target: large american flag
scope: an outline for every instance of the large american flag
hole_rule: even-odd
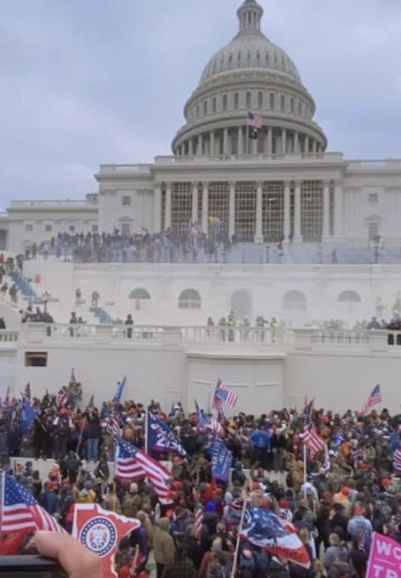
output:
[[[362,414],[365,415],[375,406],[381,403],[383,399],[380,388],[380,385],[376,385],[373,389],[367,401],[362,410]]]
[[[326,445],[323,439],[317,434],[316,430],[312,427],[307,427],[304,431],[300,436],[303,442],[309,450],[312,460],[318,453],[324,449]]]
[[[218,412],[222,412],[225,407],[234,408],[237,403],[238,399],[238,395],[233,391],[229,389],[219,380],[217,384],[214,392],[212,405]]]
[[[37,502],[29,492],[10,475],[2,473],[2,498],[0,508],[1,513],[0,526],[0,533],[8,533],[29,530],[43,530],[60,533],[65,533],[65,531],[58,523],[54,517],[47,513]]]
[[[149,456],[149,455],[123,440],[119,440],[117,445],[116,460],[116,474],[120,479],[133,481],[147,477],[152,484],[158,496],[161,503],[171,503],[170,494],[171,496],[170,486],[171,476],[168,471],[163,468],[160,463]]]
[[[258,130],[262,128],[263,126],[263,117],[261,114],[257,113],[248,112],[247,125],[248,127],[253,128]]]

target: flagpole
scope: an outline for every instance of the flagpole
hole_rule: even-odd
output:
[[[244,502],[241,514],[240,524],[239,525],[234,556],[232,570],[231,574],[231,578],[235,578],[238,562],[238,558],[240,543],[241,534],[244,522],[246,509],[247,505],[247,496],[244,496]]]
[[[148,436],[148,419],[149,421],[148,412],[148,407],[146,404],[145,417],[145,453],[148,454],[148,447],[149,443]]]
[[[303,451],[304,469],[304,484],[308,483],[307,482],[307,448],[305,443],[304,443],[303,447]],[[305,484],[304,486],[304,491],[305,497],[306,499],[307,490]]]

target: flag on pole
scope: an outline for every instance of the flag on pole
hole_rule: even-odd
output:
[[[80,541],[83,546],[102,559],[102,566],[103,570],[102,575],[105,578],[116,578],[118,575],[115,568],[114,562],[114,558],[120,543],[125,537],[139,529],[141,525],[139,520],[132,518],[127,518],[110,511],[105,510],[97,504],[75,504],[72,533],[73,537]]]
[[[401,449],[396,449],[393,454],[393,468],[394,470],[397,474],[401,474]]]
[[[174,433],[167,423],[158,417],[150,413],[148,414],[148,446],[149,450],[156,450],[162,452],[172,452],[182,456],[186,456],[186,452]]]
[[[197,417],[197,430],[202,431],[206,430],[209,424],[209,419],[207,415],[205,414],[204,410],[201,409],[197,401],[195,401],[195,405]]]
[[[56,402],[58,409],[61,409],[67,406],[69,402],[70,398],[70,394],[66,388],[62,388],[64,389],[60,390],[56,397]]]
[[[72,369],[70,378],[69,385],[76,385],[78,382],[75,375],[75,371],[76,370]]]
[[[127,378],[126,380],[126,376],[122,381],[117,383],[116,391],[114,396],[113,398],[113,402],[116,402],[121,403],[123,396],[126,384]]]
[[[213,408],[217,410],[219,413],[223,413],[225,406],[231,409],[235,407],[238,401],[238,395],[233,391],[228,388],[219,380],[218,381],[214,393],[212,403]]]
[[[232,463],[232,452],[228,450],[226,446],[223,441],[219,439],[215,439],[212,446],[211,450],[212,456],[212,476],[215,480],[219,480],[224,482],[228,484],[230,471]]]
[[[250,507],[245,514],[244,524],[240,535],[252,544],[265,550],[273,556],[284,558],[295,564],[308,568],[310,567],[311,563],[308,552],[298,536],[294,527],[291,523],[281,519],[271,511],[260,508]]]
[[[36,412],[31,402],[32,401],[24,400],[23,403],[21,415],[21,433],[24,434],[28,432],[32,427],[34,423],[36,416]]]
[[[306,395],[305,397],[304,410],[303,412],[304,426],[310,426],[312,422],[312,417],[314,402],[314,398],[308,402],[308,399]]]
[[[31,400],[31,387],[29,382],[26,384],[24,397],[28,400]]]
[[[247,124],[248,128],[248,132],[249,138],[254,140],[258,139],[259,135],[259,131],[263,128],[263,117],[261,114],[257,113],[248,112]]]
[[[304,430],[300,437],[307,448],[309,449],[312,459],[321,451],[325,448],[326,445],[324,441],[317,433],[314,427],[309,427]]]
[[[159,462],[133,445],[120,439],[117,444],[116,459],[116,474],[120,479],[128,481],[129,480],[134,481],[145,477],[149,479],[155,490],[161,503],[171,503],[170,494],[170,488],[171,476],[169,472],[163,468]]]
[[[39,505],[32,495],[9,474],[3,472],[1,476],[1,497],[0,510],[1,514],[0,525],[0,536],[8,535],[10,539],[6,542],[8,554],[15,554],[20,553],[18,549],[21,543],[26,536],[38,530],[43,530],[60,533],[65,533],[65,531],[58,523],[55,518]],[[3,542],[0,540],[0,555],[4,555]]]
[[[363,408],[361,413],[364,415],[368,414],[371,409],[375,406],[379,404],[383,401],[383,397],[381,393],[381,390],[380,385],[376,385],[373,389],[368,399]]]
[[[201,533],[202,529],[204,516],[202,507],[199,507],[195,513],[194,522],[193,534],[195,538],[200,538]]]

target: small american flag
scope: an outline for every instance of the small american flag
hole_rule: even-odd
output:
[[[375,406],[381,403],[383,399],[380,388],[380,385],[376,385],[373,389],[363,409],[362,410],[362,414],[365,415]]]
[[[171,480],[169,472],[162,467],[159,463],[144,452],[140,450],[133,445],[119,439],[117,446],[116,463],[116,476],[123,480],[137,480],[147,477],[153,485],[161,503],[171,503],[170,495],[171,493],[169,485]]]
[[[58,523],[55,518],[47,513],[36,501],[31,494],[10,475],[3,473],[2,478],[2,493],[1,510],[0,533],[8,533],[29,530],[43,530],[60,533],[65,533],[65,531]]]
[[[317,434],[316,430],[312,427],[308,428],[305,428],[304,433],[300,435],[303,442],[309,450],[311,455],[312,460],[320,451],[324,450],[326,445],[322,438]]]
[[[401,449],[397,449],[394,451],[393,458],[393,470],[399,474],[401,473]]]
[[[247,126],[251,128],[259,130],[263,127],[263,118],[261,114],[257,113],[248,112]]]
[[[219,413],[223,412],[224,407],[233,408],[236,406],[238,399],[238,395],[234,392],[222,384],[221,380],[219,380],[214,391],[213,402],[212,404],[214,409],[216,409]]]

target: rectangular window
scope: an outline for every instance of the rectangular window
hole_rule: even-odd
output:
[[[25,231],[30,232],[34,231],[33,230],[33,225],[31,224],[26,224],[25,227]]]
[[[298,112],[299,116],[302,116],[302,101],[299,101],[298,104]]]
[[[270,109],[273,110],[275,109],[275,95],[274,93],[270,93],[269,100]]]
[[[212,101],[212,107],[213,113],[216,113],[217,109],[217,100],[215,96]]]
[[[227,104],[228,98],[227,100],[227,95],[223,95],[223,111],[225,112],[227,109]]]
[[[208,113],[208,102],[206,101],[204,101],[203,110],[204,108],[204,115],[207,115]]]
[[[174,184],[173,182],[171,200],[171,226],[174,231],[179,234],[185,234],[188,230],[189,225],[192,221],[192,187],[190,183],[178,182]]]
[[[240,94],[236,93],[234,95],[234,109],[237,110],[239,109],[239,95]]]
[[[263,92],[258,92],[258,108],[261,109],[263,108]]]
[[[130,235],[131,229],[130,223],[121,223],[121,231],[122,235]]]
[[[48,232],[52,232],[53,228],[52,225],[48,224],[46,225],[45,226],[45,231]]]
[[[284,182],[279,181],[275,182],[263,182],[263,191],[262,218],[263,234],[265,241],[278,243],[283,240],[284,226]]]
[[[127,195],[126,195],[122,197],[122,206],[131,206],[131,197]]]
[[[290,104],[290,109],[292,114],[294,113],[295,109],[295,102],[293,97],[291,97]]]
[[[280,101],[280,105],[281,111],[285,111],[285,96],[283,95],[281,95]]]
[[[377,193],[370,193],[369,196],[369,203],[372,204],[377,204],[379,200],[378,195]]]
[[[47,367],[48,357],[48,353],[46,352],[26,352],[25,355],[25,367]]]
[[[246,95],[246,105],[248,109],[251,109],[252,105],[251,93],[249,92],[247,92]]]

